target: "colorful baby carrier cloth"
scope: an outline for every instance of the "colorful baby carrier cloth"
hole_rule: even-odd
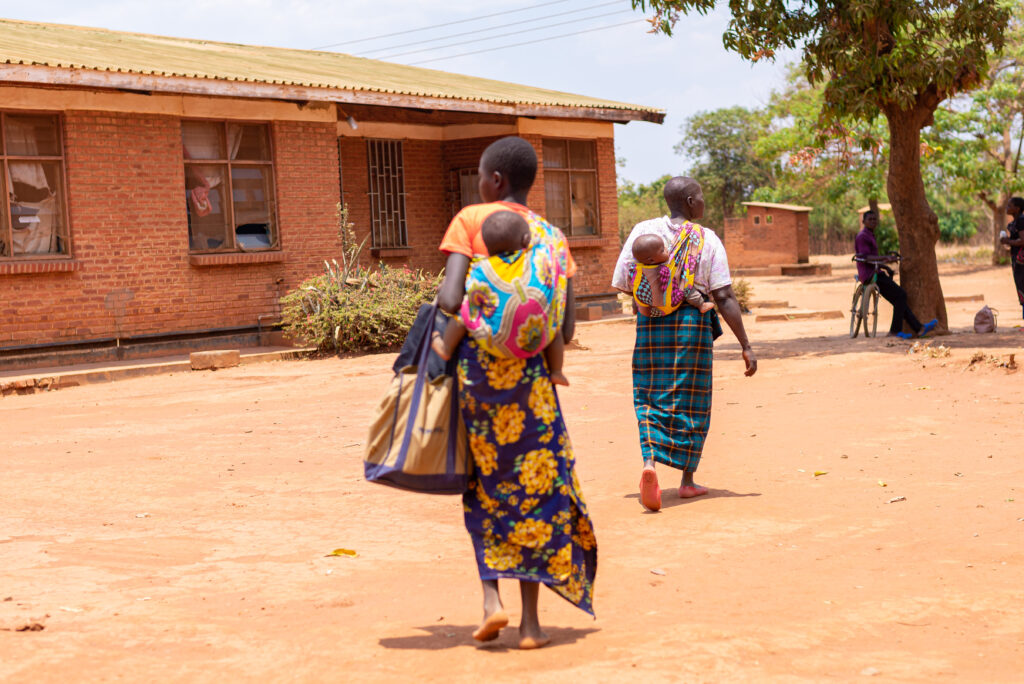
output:
[[[521,213],[531,229],[531,245],[525,249],[505,254],[474,258],[466,278],[466,292],[461,311],[462,320],[472,338],[486,351],[499,358],[529,358],[543,350],[560,330],[565,308],[567,280],[567,247],[565,238],[561,231],[533,212]]]
[[[686,291],[693,287],[694,279],[704,243],[704,228],[699,225],[688,221],[681,226],[680,233],[670,252],[670,258],[665,264],[653,265],[646,265],[633,262],[630,266],[630,278],[633,298],[638,304],[649,308],[651,317],[665,316],[675,311],[683,304]]]

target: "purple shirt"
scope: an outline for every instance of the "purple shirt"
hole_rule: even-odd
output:
[[[873,232],[863,228],[855,237],[855,253],[859,256],[878,256],[878,251],[877,242]],[[864,284],[870,281],[876,270],[874,265],[857,261],[858,280]]]

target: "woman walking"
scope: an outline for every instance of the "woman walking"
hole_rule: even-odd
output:
[[[598,548],[574,468],[575,457],[542,353],[525,359],[496,357],[467,335],[457,351],[460,403],[475,464],[473,479],[463,498],[466,525],[473,543],[484,596],[484,620],[473,636],[479,641],[494,640],[509,621],[499,594],[498,578],[519,579],[522,604],[519,647],[525,649],[538,648],[551,641],[540,626],[538,611],[539,586],[541,582],[590,615]],[[458,311],[462,303],[470,258],[488,255],[479,232],[483,221],[495,211],[514,211],[529,221],[533,239],[553,244],[562,270],[568,275],[562,334],[567,342],[573,334],[573,307],[571,277],[576,270],[562,233],[526,207],[526,197],[536,175],[537,157],[530,143],[518,137],[508,137],[491,144],[481,156],[479,190],[484,203],[465,208],[453,220],[440,246],[448,255],[446,275],[438,294],[439,306],[450,315]]]
[[[682,306],[670,314],[656,317],[637,315],[637,334],[633,357],[634,406],[637,414],[644,465],[640,485],[641,503],[650,510],[660,510],[661,494],[654,463],[660,463],[683,471],[678,493],[683,499],[707,494],[708,489],[695,483],[694,474],[699,464],[711,417],[713,340],[722,331],[715,312],[702,313],[692,306]],[[705,295],[710,295],[740,343],[747,377],[756,373],[757,362],[745,333],[739,304],[733,292],[724,246],[714,233],[695,223],[704,216],[704,200],[700,184],[692,178],[674,177],[665,184],[664,196],[671,212],[669,216],[642,222],[634,227],[620,254],[612,285],[623,292],[632,293],[629,275],[633,263],[632,244],[640,235],[657,234],[669,244],[691,239],[701,246],[693,278],[693,286]]]
[[[1010,261],[1014,283],[1019,302],[1022,307],[1022,315],[1024,315],[1024,257],[1021,253],[1024,246],[1024,199],[1020,197],[1012,197],[1007,204],[1007,214],[1011,216],[1012,220],[1007,227],[1008,235],[1001,238],[1001,243],[1009,247],[1011,251]]]

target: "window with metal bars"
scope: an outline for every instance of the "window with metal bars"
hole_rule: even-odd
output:
[[[405,198],[403,150],[402,140],[367,139],[367,155],[372,238],[372,248],[396,248],[408,246]]]
[[[26,260],[69,256],[71,252],[65,185],[65,170],[61,120],[57,115],[0,112],[0,180],[6,189],[0,214],[0,260]]]
[[[546,208],[545,217],[553,224],[561,228],[566,235],[595,235],[598,231],[598,210],[596,148],[594,141],[584,140],[544,139],[543,144],[543,162]]]
[[[190,250],[194,253],[252,251],[273,249],[279,247],[276,208],[276,194],[269,126],[265,124],[233,123],[218,121],[185,120],[181,121]]]

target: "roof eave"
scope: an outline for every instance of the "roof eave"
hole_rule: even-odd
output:
[[[57,85],[179,94],[347,104],[359,104],[501,114],[528,117],[586,119],[625,123],[631,121],[663,122],[666,113],[653,110],[503,102],[496,102],[362,90],[354,90],[271,83],[95,70],[79,68],[0,63],[0,82],[33,84],[52,86]]]

